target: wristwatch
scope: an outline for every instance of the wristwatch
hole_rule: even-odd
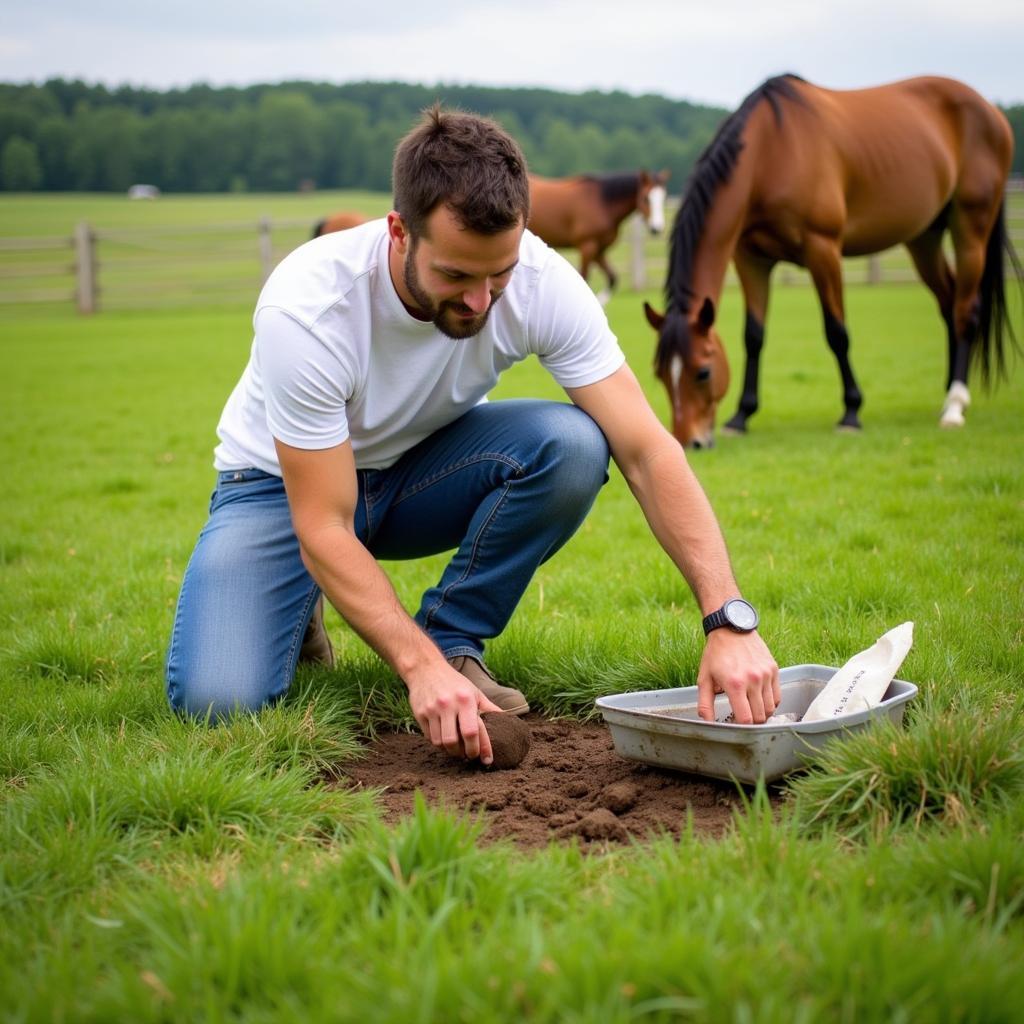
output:
[[[706,636],[719,627],[727,627],[736,632],[745,633],[751,632],[757,628],[759,621],[758,613],[750,603],[741,598],[734,598],[727,601],[722,607],[703,618],[703,628]]]

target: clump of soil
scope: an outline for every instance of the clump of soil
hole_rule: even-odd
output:
[[[656,832],[678,835],[690,812],[696,832],[719,837],[731,822],[733,809],[741,806],[740,793],[732,783],[647,766],[620,758],[605,724],[583,724],[568,720],[548,721],[533,713],[523,717],[533,742],[519,766],[499,772],[480,770],[479,762],[458,761],[432,746],[418,733],[383,734],[369,747],[366,758],[346,766],[347,778],[340,784],[384,789],[379,798],[386,820],[394,823],[411,813],[417,789],[428,803],[483,813],[487,826],[483,840],[510,839],[524,848],[542,847],[553,841],[576,842],[598,849],[645,838]]]
[[[559,838],[568,839],[577,836],[587,840],[598,840],[626,842],[628,834],[623,824],[613,812],[605,808],[597,808],[575,822],[565,824],[558,829],[556,834]]]
[[[522,762],[530,749],[531,733],[528,725],[515,716],[504,713],[491,712],[481,715],[492,745],[493,761],[491,768],[501,770],[513,769]]]
[[[639,793],[635,784],[628,782],[622,782],[613,784],[605,788],[601,795],[600,802],[603,807],[616,814],[628,812],[635,806],[639,798]]]

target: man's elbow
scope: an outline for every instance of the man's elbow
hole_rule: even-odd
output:
[[[628,481],[637,481],[669,470],[688,471],[688,464],[684,451],[675,439],[665,431],[664,435],[655,435],[648,437],[644,443],[633,446],[627,452],[615,453],[615,460],[620,470]]]
[[[299,520],[293,523],[299,545],[301,558],[304,566],[315,579],[319,578],[318,567],[324,564],[344,541],[355,537],[354,523],[346,523],[340,519],[322,520],[311,522]]]
[[[300,556],[303,564],[308,573],[315,579],[318,579],[317,561],[300,539]]]

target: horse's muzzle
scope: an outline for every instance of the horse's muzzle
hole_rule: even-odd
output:
[[[693,438],[686,447],[695,450],[714,448],[715,444],[714,434],[709,434],[702,438],[698,437]]]

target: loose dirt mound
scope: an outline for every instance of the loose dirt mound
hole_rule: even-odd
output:
[[[624,843],[662,830],[677,835],[690,808],[696,831],[718,837],[725,829],[740,798],[735,785],[624,761],[616,754],[606,725],[547,720],[532,714],[522,719],[531,727],[532,741],[529,752],[518,768],[502,771],[484,770],[476,763],[459,762],[432,747],[419,733],[384,734],[369,748],[367,757],[347,769],[348,785],[384,788],[381,800],[386,820],[394,823],[411,812],[417,789],[429,803],[470,810],[483,810],[488,824],[485,839],[511,839],[523,847],[540,847],[553,840],[600,844]]]

